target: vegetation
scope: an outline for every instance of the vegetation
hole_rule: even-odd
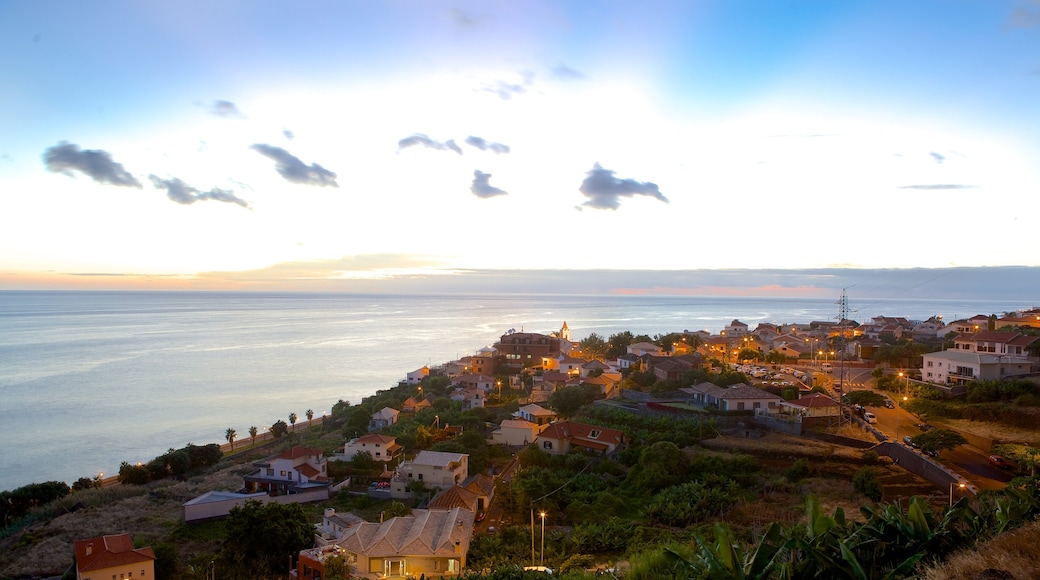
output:
[[[313,543],[313,527],[300,504],[262,503],[251,499],[241,507],[232,508],[225,525],[226,535],[217,560],[217,573],[220,577],[244,580],[285,577],[286,558],[293,558],[300,550],[311,547]]]
[[[940,453],[945,450],[949,450],[968,443],[964,437],[955,431],[947,429],[935,429],[912,437],[913,443],[923,451],[927,452]]]

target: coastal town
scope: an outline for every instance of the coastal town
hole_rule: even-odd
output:
[[[152,578],[288,578],[295,580],[354,578],[661,577],[701,577],[723,545],[740,555],[738,565],[761,565],[759,578],[779,577],[796,569],[811,577],[838,577],[832,566],[860,566],[902,577],[939,577],[953,551],[1014,529],[1040,514],[1036,469],[1040,456],[1040,308],[946,321],[883,316],[754,326],[735,320],[716,333],[685,330],[651,336],[589,334],[575,341],[567,322],[550,332],[507,331],[493,344],[444,365],[415,368],[397,385],[354,404],[340,400],[327,415],[289,413],[268,427],[227,428],[223,444],[175,449],[145,465],[124,463],[118,476],[85,478],[18,512],[24,489],[5,493],[0,578],[59,576],[81,580]],[[852,541],[882,518],[926,518],[933,536],[906,538],[889,529],[869,549]],[[797,526],[828,518],[831,538],[810,549],[793,540]],[[136,504],[174,506],[178,520],[146,525],[150,516],[133,512]],[[1018,516],[991,530],[993,515],[1017,500]],[[883,516],[883,505],[907,511]],[[102,516],[120,504],[122,517]],[[775,547],[761,563],[762,546]]]

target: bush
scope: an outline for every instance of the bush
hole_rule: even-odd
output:
[[[804,479],[810,476],[812,472],[812,469],[808,460],[804,458],[801,458],[796,461],[784,471],[784,477],[790,482],[795,483]]]
[[[872,450],[867,450],[863,452],[862,457],[863,462],[868,465],[873,465],[877,464],[879,460],[879,456],[877,452]]]
[[[858,470],[855,474],[852,481],[855,490],[875,502],[880,501],[883,494],[882,488],[878,479],[879,474],[877,469],[872,467],[865,467]]]

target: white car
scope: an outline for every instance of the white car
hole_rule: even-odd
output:
[[[863,416],[866,421],[871,424],[875,424],[878,422],[876,416],[871,412],[865,412]]]

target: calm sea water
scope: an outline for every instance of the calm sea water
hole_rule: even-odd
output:
[[[736,317],[753,326],[760,322],[804,322],[835,319],[839,310],[833,300],[600,296],[403,296],[172,292],[0,292],[0,489],[11,489],[29,483],[115,473],[121,461],[148,461],[171,447],[224,441],[224,430],[233,426],[244,440],[251,425],[262,427],[312,408],[319,417],[339,399],[353,401],[395,385],[410,371],[472,354],[511,329],[541,332],[557,331],[566,320],[575,340],[594,332],[604,337],[626,330],[651,336],[684,330],[720,330]],[[853,318],[864,320],[879,314],[920,319],[942,313],[947,320],[1026,307],[1031,304],[998,304],[981,301],[878,301],[859,306],[852,299]]]

